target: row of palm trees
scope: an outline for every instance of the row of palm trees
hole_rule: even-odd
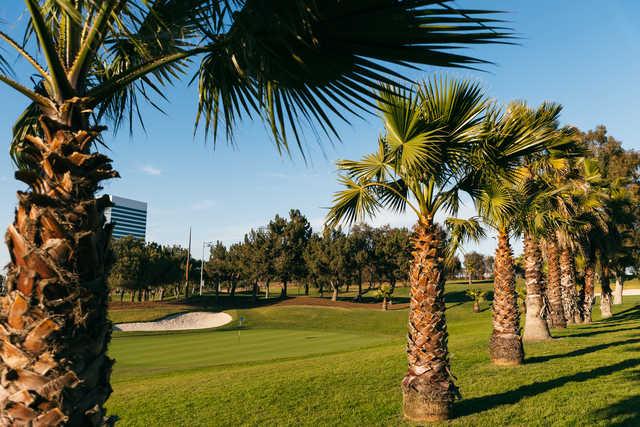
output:
[[[628,215],[631,199],[622,185],[603,181],[594,160],[588,157],[575,129],[559,126],[560,105],[546,102],[534,110],[522,102],[512,102],[504,110],[487,99],[478,84],[439,77],[418,84],[414,91],[388,90],[379,94],[384,130],[377,143],[377,150],[357,160],[343,160],[338,162],[343,189],[336,193],[327,220],[329,224],[350,223],[375,214],[382,208],[404,213],[408,209],[416,215],[413,261],[410,270],[411,296],[407,350],[408,371],[402,383],[405,417],[417,421],[441,420],[451,417],[452,403],[458,396],[448,357],[444,294],[444,268],[452,250],[443,246],[434,218],[441,213],[455,215],[465,198],[475,203],[479,216],[468,219],[450,218],[446,221],[456,244],[485,235],[481,224],[492,229],[497,236],[494,271],[493,329],[489,344],[491,360],[498,365],[523,364],[524,353],[515,283],[514,259],[510,239],[521,235],[524,240],[526,298],[525,341],[550,339],[549,328],[566,327],[567,323],[590,322],[596,269],[601,282],[603,318],[611,314],[609,274],[624,267],[624,262],[616,262],[615,257],[624,257],[624,215]],[[580,295],[576,290],[576,253],[584,265],[585,284]],[[543,253],[546,259],[547,271],[543,271]]]

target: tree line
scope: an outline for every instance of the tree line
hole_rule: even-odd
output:
[[[308,220],[299,210],[292,209],[287,217],[277,215],[263,227],[249,230],[241,241],[230,245],[217,241],[211,245],[204,267],[205,289],[215,291],[216,298],[223,289],[233,298],[238,289],[250,289],[255,301],[261,292],[269,299],[273,284],[279,287],[278,295],[283,298],[288,296],[288,285],[294,282],[304,288],[305,295],[309,294],[310,287],[316,288],[322,297],[328,291],[336,301],[341,290],[349,291],[352,286],[357,289],[356,301],[363,295],[386,281],[394,289],[398,282],[405,282],[410,261],[411,233],[409,229],[386,226],[376,228],[365,224],[354,225],[347,233],[339,228],[326,228],[315,234]],[[114,263],[108,281],[116,298],[123,299],[127,291],[131,300],[163,299],[167,291],[173,296],[186,296],[195,292],[200,276],[200,260],[190,259],[189,283],[186,282],[187,249],[177,246],[163,246],[153,242],[147,243],[132,237],[124,237],[113,242]]]

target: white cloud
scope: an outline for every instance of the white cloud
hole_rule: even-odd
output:
[[[162,171],[159,169],[151,165],[145,165],[141,167],[141,171],[148,175],[157,176],[161,175]]]
[[[196,211],[203,211],[208,210],[215,206],[216,204],[213,200],[207,199],[206,199],[195,203],[191,205],[191,210]]]

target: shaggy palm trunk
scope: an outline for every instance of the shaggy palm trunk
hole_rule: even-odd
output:
[[[576,275],[575,268],[575,260],[569,248],[565,246],[561,249],[560,260],[561,284],[562,301],[564,314],[568,324],[580,323],[581,318],[578,306],[578,296],[577,296],[575,279]]]
[[[513,257],[508,235],[505,230],[500,230],[498,234],[498,246],[496,252],[494,266],[493,330],[489,346],[491,359],[494,364],[501,365],[515,365],[523,363],[524,354],[520,332],[520,320],[515,283],[515,273]]]
[[[408,371],[402,382],[404,416],[409,419],[418,422],[432,421],[448,419],[451,415],[452,403],[459,394],[451,375],[448,351],[448,335],[445,314],[443,260],[441,243],[439,239],[440,232],[433,223],[432,218],[422,218],[415,227],[413,258],[409,276],[411,285],[410,294],[409,327],[407,338]]]
[[[384,297],[383,298],[382,305],[382,309],[383,311],[387,311],[388,309],[388,301],[386,296]]]
[[[542,256],[539,244],[537,240],[529,234],[525,234],[524,239],[525,284],[526,288],[526,295],[525,302],[526,306],[523,339],[526,341],[546,340],[551,338],[547,322],[543,317],[544,304],[543,291]]]
[[[592,323],[592,313],[594,298],[595,269],[592,260],[588,259],[585,266],[584,289],[584,303],[582,312],[583,318],[583,323]]]
[[[41,118],[43,138],[27,136],[21,151],[27,167],[16,173],[16,177],[30,187],[26,192],[18,192],[18,203],[14,223],[7,229],[6,240],[11,258],[7,275],[7,295],[0,298],[0,367],[2,371],[0,385],[0,425],[56,426],[64,423],[71,426],[98,426],[104,422],[103,405],[111,393],[109,379],[113,361],[106,355],[112,327],[107,317],[108,289],[106,283],[107,267],[110,255],[108,248],[111,229],[105,223],[103,211],[110,203],[106,196],[95,200],[100,181],[118,176],[108,158],[90,150],[100,130],[71,130]]]
[[[554,238],[550,238],[546,246],[547,252],[548,276],[546,292],[549,304],[549,323],[551,328],[566,328],[567,322],[564,314],[564,310],[562,302],[562,297],[560,273],[560,267],[558,246],[557,242]]]
[[[615,279],[616,285],[613,294],[613,304],[616,305],[621,305],[623,302],[623,291],[624,281],[622,275],[618,273],[615,274]]]
[[[612,317],[612,293],[609,276],[607,272],[603,271],[599,276],[601,288],[601,292],[600,305],[601,316],[603,319]]]

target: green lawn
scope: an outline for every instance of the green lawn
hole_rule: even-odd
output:
[[[114,392],[108,404],[109,412],[120,417],[119,426],[301,425],[402,425],[400,383],[405,371],[404,338],[406,331],[406,309],[384,312],[377,310],[284,306],[275,306],[230,311],[235,319],[244,316],[246,329],[213,331],[154,334],[115,334],[110,354],[117,359],[113,376]],[[478,426],[505,425],[539,426],[556,425],[640,425],[640,297],[626,297],[624,306],[616,306],[616,316],[609,321],[574,327],[556,334],[562,338],[550,342],[526,346],[527,364],[513,368],[501,368],[490,365],[486,348],[491,326],[489,309],[473,315],[470,304],[460,297],[461,288],[448,286],[450,337],[453,370],[464,397],[455,407],[457,418],[449,424]]]

